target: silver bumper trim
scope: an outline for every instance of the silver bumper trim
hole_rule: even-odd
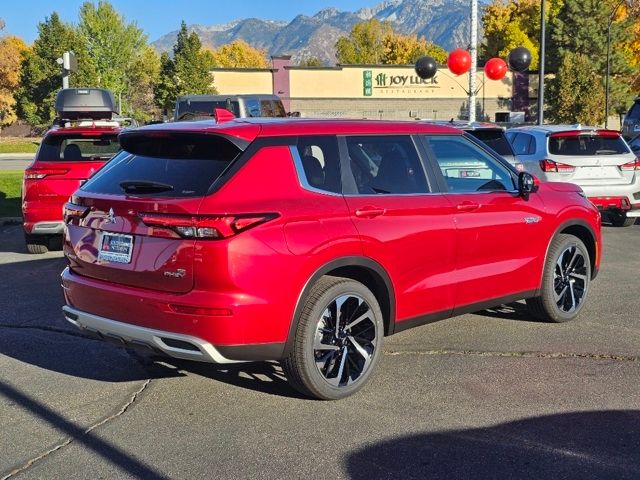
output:
[[[34,224],[32,228],[31,234],[60,234],[64,233],[64,222],[47,221],[45,222],[39,222]]]
[[[197,337],[132,325],[91,314],[75,309],[67,305],[62,308],[66,320],[78,328],[101,334],[105,337],[121,340],[125,346],[128,343],[148,346],[161,351],[170,357],[218,364],[239,363],[238,361],[227,359],[211,344]],[[185,342],[193,346],[194,350],[167,345],[163,339]]]

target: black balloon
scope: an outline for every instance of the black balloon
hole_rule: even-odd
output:
[[[517,47],[511,50],[508,56],[508,61],[509,67],[513,70],[518,72],[522,72],[528,69],[531,63],[531,55],[530,51],[526,48],[521,46],[522,47]]]
[[[428,56],[424,56],[417,60],[415,66],[415,70],[418,76],[423,79],[428,79],[433,77],[436,75],[438,68],[437,62],[432,57]]]

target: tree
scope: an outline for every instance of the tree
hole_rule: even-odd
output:
[[[19,84],[21,61],[23,53],[27,51],[28,47],[21,38],[14,36],[8,36],[0,38],[0,126],[12,124],[16,119],[14,94]]]
[[[393,28],[389,22],[381,22],[375,18],[367,21],[356,23],[352,28],[349,37],[340,37],[336,43],[336,55],[339,63],[346,64],[378,64],[382,63],[383,57],[383,41],[386,36],[393,34]]]
[[[325,64],[322,60],[317,57],[313,56],[302,59],[299,63],[298,66],[303,67],[323,67],[326,65]]]
[[[549,104],[552,105],[547,115],[553,122],[562,123],[581,123],[589,125],[601,124],[604,119],[604,89],[600,77],[594,70],[592,61],[587,55],[580,53],[567,52],[564,57],[555,77],[549,84],[548,93]]]
[[[209,73],[209,66],[206,54],[202,51],[200,39],[195,32],[188,33],[186,23],[183,21],[173,48],[173,60],[165,52],[160,57],[160,73],[159,80],[154,89],[157,107],[166,110],[173,109],[177,97],[186,94],[198,94],[217,93],[212,84],[212,78]]]
[[[145,45],[134,57],[132,62],[129,68],[128,77],[131,88],[128,93],[127,100],[127,110],[131,116],[141,121],[146,122],[158,117],[160,113],[156,107],[154,95],[154,86],[160,74],[160,58],[153,47],[149,45]]]
[[[132,70],[135,64],[139,69],[145,66],[141,62],[143,49],[146,45],[146,37],[141,30],[133,23],[126,23],[125,19],[117,12],[109,2],[101,0],[96,4],[87,1],[81,6],[79,14],[80,20],[78,27],[78,32],[88,54],[88,58],[95,76],[94,86],[111,90],[117,98],[136,101],[135,97],[141,88],[132,81]],[[128,111],[129,107],[120,105],[121,110]],[[147,59],[154,63],[147,54]]]
[[[236,40],[231,43],[223,45],[219,48],[211,51],[211,56],[212,66],[224,68],[269,68],[269,63],[266,56],[266,50],[254,48],[246,42],[242,40]]]
[[[447,59],[447,52],[442,48],[430,42],[423,38],[419,38],[415,35],[403,35],[395,33],[387,34],[383,39],[383,52],[382,63],[399,65],[406,64],[413,64],[421,57],[426,56],[430,56],[436,60],[439,64],[444,64]]]
[[[92,85],[95,77],[87,53],[79,36],[71,26],[61,21],[55,12],[38,25],[38,35],[31,49],[25,52],[21,66],[21,72],[18,89],[16,95],[18,116],[33,125],[43,127],[50,125],[55,117],[54,102],[56,92],[61,88],[61,70],[56,60],[66,51],[74,51],[78,59],[79,71],[70,75],[70,85]]]
[[[552,21],[549,47],[555,54],[550,58],[552,71],[558,68],[559,63],[568,53],[580,53],[589,58],[593,71],[598,72],[603,84],[606,70],[607,46],[607,27],[611,13],[618,2],[614,1],[590,0],[565,0],[561,9]],[[613,111],[621,112],[626,110],[630,89],[631,77],[633,70],[628,53],[625,49],[620,47],[631,40],[630,21],[621,19],[612,23],[611,34],[610,77],[611,82],[610,105]]]
[[[448,55],[445,50],[423,38],[419,38],[415,35],[403,35],[394,32],[390,23],[372,19],[354,25],[349,36],[339,38],[336,44],[338,62],[344,64],[413,64],[420,57],[427,55],[434,57],[440,63],[444,63]]]

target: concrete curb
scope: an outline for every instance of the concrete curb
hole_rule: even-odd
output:
[[[35,157],[35,153],[0,153],[0,160],[5,159],[32,159]]]

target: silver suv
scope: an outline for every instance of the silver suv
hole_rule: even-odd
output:
[[[632,152],[619,132],[575,125],[543,125],[541,126],[526,126],[509,129],[506,134],[518,158],[526,170],[545,181],[568,182],[579,185],[591,201],[608,216],[614,226],[631,226],[640,215],[640,160]]]

